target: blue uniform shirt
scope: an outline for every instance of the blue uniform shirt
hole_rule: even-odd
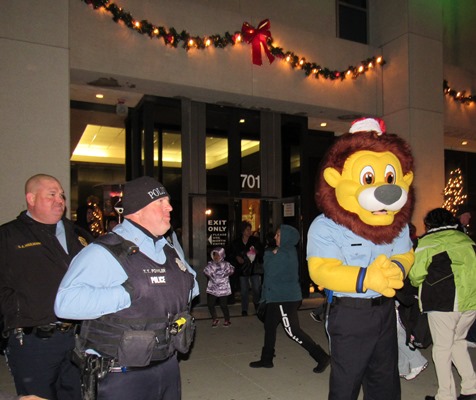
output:
[[[113,313],[129,307],[131,303],[129,294],[121,284],[127,280],[127,275],[115,257],[106,249],[99,245],[93,243],[85,248],[74,258],[59,287],[55,302],[55,313],[60,318],[80,320],[87,319],[96,319],[103,315]],[[171,246],[164,237],[154,243],[153,239],[131,223],[125,219],[122,224],[115,227],[114,232],[136,244],[142,253],[158,263],[163,264],[165,260],[164,246]],[[196,272],[185,262],[183,251],[174,235],[174,246],[179,256],[189,271],[196,277]],[[192,297],[197,296],[199,292],[197,280],[195,280]]]
[[[341,260],[344,265],[355,266],[366,268],[373,262],[378,255],[383,254],[389,257],[400,254],[406,253],[412,249],[412,243],[410,238],[408,226],[405,226],[397,237],[389,244],[383,244],[379,245],[372,242],[357,235],[345,227],[336,223],[321,213],[312,223],[308,231],[307,254],[307,260],[311,257],[332,258]],[[381,296],[381,294],[372,290],[368,290],[364,293],[333,292],[335,296],[341,296],[365,298],[369,298]]]

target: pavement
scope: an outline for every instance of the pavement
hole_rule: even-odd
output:
[[[330,368],[321,374],[315,374],[312,370],[316,365],[306,351],[287,337],[280,326],[278,330],[274,368],[268,369],[254,369],[249,367],[248,363],[259,359],[263,343],[264,333],[263,325],[254,314],[242,318],[240,304],[230,305],[231,326],[223,327],[223,319],[218,327],[212,328],[211,321],[207,308],[202,306],[194,308],[193,313],[197,321],[197,330],[194,345],[189,355],[180,362],[182,381],[182,400],[287,400],[291,399],[318,400],[327,399]],[[421,352],[429,361],[429,367],[411,382],[401,379],[402,393],[402,400],[424,400],[426,395],[435,395],[437,388],[436,376],[431,358],[431,346]],[[328,344],[323,323],[314,322],[309,315],[310,311],[319,304],[320,299],[316,298],[304,299],[299,314],[301,326],[316,342],[326,349]],[[13,383],[6,364],[0,360],[0,391],[15,394]],[[476,357],[476,348],[469,348],[474,364]],[[456,384],[459,388],[459,377],[454,369]],[[362,392],[358,400],[363,399]]]

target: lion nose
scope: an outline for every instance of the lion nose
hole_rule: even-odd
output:
[[[386,205],[390,205],[394,203],[400,199],[402,195],[402,190],[399,186],[395,185],[383,185],[376,189],[374,194],[376,199],[382,203]]]

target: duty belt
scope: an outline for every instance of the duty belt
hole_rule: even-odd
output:
[[[381,296],[373,298],[366,298],[346,297],[342,297],[334,296],[331,305],[340,305],[351,308],[359,309],[370,308],[375,306],[379,306],[385,303],[390,299],[389,297]]]
[[[151,361],[147,366],[141,367],[136,367],[120,366],[115,360],[112,365],[112,366],[109,367],[108,372],[117,373],[121,372],[124,373],[130,371],[134,371],[143,370],[154,366],[162,363],[170,359],[171,358],[166,358],[168,359],[157,361]]]
[[[56,323],[51,323],[46,325],[34,326],[36,327],[14,328],[13,333],[18,339],[22,345],[23,341],[22,339],[24,335],[34,334],[38,337],[43,339],[47,339],[53,336],[55,332],[65,333],[67,332],[74,331],[77,325],[72,323],[67,323],[60,322]]]

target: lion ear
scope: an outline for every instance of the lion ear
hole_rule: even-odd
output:
[[[340,173],[335,169],[330,167],[327,167],[323,172],[323,176],[325,180],[331,187],[336,188],[342,178]]]
[[[414,172],[409,171],[403,178],[404,181],[409,187],[413,181],[414,176],[413,173]]]

